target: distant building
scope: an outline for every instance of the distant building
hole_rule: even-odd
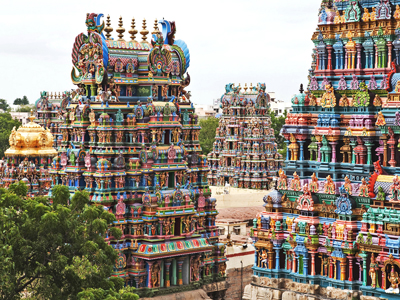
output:
[[[195,113],[198,115],[199,119],[201,119],[211,117],[216,117],[220,112],[221,109],[218,104],[217,106],[215,103],[219,100],[213,100],[213,105],[194,105],[195,109]]]
[[[286,109],[287,113],[288,113],[292,111],[291,103],[289,102],[285,102],[281,100],[276,100],[275,98],[275,101],[271,101],[270,103],[271,107],[271,110],[274,111],[275,115],[278,116],[282,116]]]
[[[16,120],[20,121],[24,126],[27,122],[28,124],[28,119],[30,114],[29,112],[10,112],[11,117],[15,120]]]

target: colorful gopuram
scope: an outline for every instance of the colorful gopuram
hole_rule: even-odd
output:
[[[54,137],[54,147],[58,147],[61,146],[62,135],[60,127],[64,121],[63,111],[65,112],[67,101],[70,95],[70,92],[66,92],[60,93],[44,91],[40,93],[40,97],[35,103],[35,115],[36,117],[35,122],[47,129],[48,128]]]
[[[264,198],[266,211],[257,216],[254,222],[255,245],[257,249],[254,268],[255,283],[267,287],[287,288],[294,292],[314,294],[318,297],[327,297],[339,299],[357,298],[361,293],[369,299],[399,299],[400,247],[400,182],[397,176],[400,172],[400,113],[398,109],[400,102],[400,1],[379,0],[369,1],[323,1],[319,13],[317,30],[312,37],[314,46],[307,90],[302,90],[292,98],[293,110],[288,116],[281,132],[286,139],[287,149],[284,168],[280,171],[276,189]],[[245,300],[252,291],[247,289]]]
[[[265,83],[260,83],[255,87],[245,85],[244,89],[231,83],[226,85],[224,94],[221,98],[221,107],[223,110],[223,114],[220,118],[212,151],[207,155],[209,169],[208,180],[209,185],[218,186],[224,186],[229,182],[230,186],[241,188],[264,189],[268,188],[274,176],[277,176],[277,172],[281,166],[283,160],[281,155],[277,151],[277,145],[275,142],[274,130],[270,127],[271,123],[271,119],[269,115],[270,101],[270,97],[266,91]]]
[[[135,286],[139,295],[149,297],[204,287],[213,298],[220,297],[224,290],[226,261],[223,244],[218,243],[218,230],[215,223],[217,212],[207,181],[208,167],[198,140],[200,128],[190,99],[191,95],[184,88],[190,84],[190,74],[185,75],[190,63],[190,54],[184,41],[175,39],[176,22],[160,21],[162,28],[160,33],[156,19],[150,40],[146,40],[149,33],[144,19],[141,32],[141,41],[136,40],[137,30],[133,18],[129,32],[131,38],[124,39],[125,28],[120,16],[117,27],[118,39],[111,38],[112,29],[109,15],[105,24],[101,20],[102,14],[91,14],[86,16],[87,34],[81,33],[75,39],[72,52],[72,82],[79,86],[62,103],[61,107],[65,122],[59,127],[62,134],[58,157],[54,158],[52,171],[53,183],[67,185],[72,195],[76,189],[84,189],[89,192],[92,205],[100,204],[115,214],[117,220],[114,225],[122,230],[123,234],[119,240],[110,235],[107,240],[119,253],[114,275],[124,278],[127,285]]]
[[[51,187],[52,179],[50,172],[52,160],[58,153],[53,147],[53,136],[49,130],[42,127],[33,121],[35,118],[32,114],[29,118],[30,122],[21,126],[16,130],[14,127],[8,140],[11,147],[4,152],[5,158],[0,164],[0,187],[7,188],[12,184],[21,181],[25,182],[28,188],[28,196],[47,195]]]

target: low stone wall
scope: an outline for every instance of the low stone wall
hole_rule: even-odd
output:
[[[217,190],[221,188],[217,187],[210,187],[212,192],[212,197],[216,198],[217,202],[216,208],[218,209],[222,208],[237,207],[248,207],[261,206],[264,204],[263,197],[270,191],[266,190],[240,189],[238,188],[230,188],[230,194],[217,194]]]
[[[345,290],[329,287],[324,288],[317,285],[298,283],[291,281],[293,280],[280,278],[280,279],[252,276],[252,282],[245,287],[243,297],[244,300],[256,300],[260,299],[273,300],[319,300],[326,299],[349,300],[381,300],[380,298],[368,296],[363,296],[361,291]]]
[[[227,270],[226,273],[227,278],[228,288],[226,292],[226,299],[235,300],[242,300],[242,293],[246,285],[250,284],[252,279],[253,274],[252,265],[248,265],[250,266],[244,267],[241,271],[241,268],[232,268]]]

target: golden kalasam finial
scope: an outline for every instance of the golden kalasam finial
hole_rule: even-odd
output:
[[[109,15],[107,16],[106,25],[107,25],[104,30],[106,31],[106,37],[109,41],[111,38],[111,33],[113,30],[113,28],[111,26],[110,16]]]
[[[33,109],[31,109],[30,114],[31,112],[30,118],[29,116],[30,122],[33,122],[35,118],[34,114],[33,113]]]
[[[123,36],[124,31],[125,33],[125,29],[121,26],[123,26],[122,16],[120,16],[119,19],[119,24],[118,22],[119,27],[115,30],[118,32],[119,41],[124,41]]]
[[[138,31],[135,28],[135,18],[132,18],[131,27],[130,31],[129,29],[129,33],[131,36],[131,40],[132,42],[135,41],[135,35],[136,35]]]
[[[244,88],[245,92],[247,92],[248,86],[247,88],[247,84],[246,82]]]
[[[145,36],[150,32],[145,28],[147,27],[146,24],[146,19],[143,20],[142,31],[140,33],[142,36],[142,40],[145,41],[146,41],[147,37]]]
[[[154,31],[151,33],[156,35],[160,33],[158,26],[158,21],[159,20],[155,19],[154,24]]]

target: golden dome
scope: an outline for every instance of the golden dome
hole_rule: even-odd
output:
[[[57,151],[53,147],[53,136],[49,130],[50,129],[45,129],[38,124],[32,121],[36,118],[32,114],[29,118],[30,122],[24,125],[19,127],[18,130],[13,129],[9,138],[10,148],[5,151],[5,156],[39,156],[44,157],[49,156],[53,156],[57,155]]]

